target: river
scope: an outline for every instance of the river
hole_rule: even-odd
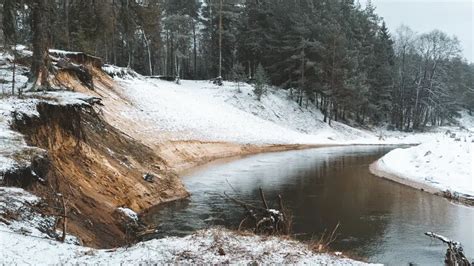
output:
[[[281,193],[285,205],[290,209],[293,219],[293,232],[297,238],[303,240],[316,239],[326,230],[331,230],[340,222],[336,240],[331,247],[351,256],[362,258],[369,261],[395,265],[414,263],[422,265],[442,265],[445,251],[444,245],[425,236],[425,232],[432,231],[461,242],[469,259],[474,259],[474,208],[452,203],[445,199],[374,176],[368,170],[369,164],[387,153],[392,147],[366,146],[352,146],[350,147],[332,147],[255,155],[228,162],[208,165],[183,177],[183,182],[191,194],[190,198],[156,207],[150,210],[143,218],[158,225],[156,237],[174,235],[183,236],[196,230],[218,225],[236,229],[242,217],[244,211],[238,206],[222,197],[224,192],[246,201],[260,204],[258,187],[262,187],[268,200],[277,207],[275,198]]]

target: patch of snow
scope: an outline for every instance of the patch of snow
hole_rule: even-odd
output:
[[[154,78],[143,77],[136,73],[130,75],[124,74],[128,69],[105,65],[104,69],[112,73],[123,73],[119,75],[112,74],[120,86],[117,86],[117,92],[131,103],[121,108],[119,114],[123,119],[134,121],[140,128],[132,128],[129,132],[140,131],[140,136],[146,135],[156,140],[160,139],[181,141],[193,140],[242,143],[244,144],[417,144],[436,138],[441,132],[415,133],[406,133],[376,129],[372,131],[363,129],[358,129],[336,121],[332,121],[331,125],[323,121],[324,116],[314,104],[310,103],[300,106],[291,98],[288,90],[270,88],[259,102],[253,93],[253,86],[241,82],[238,88],[236,83],[224,81],[223,86],[217,86],[208,81],[181,80],[179,85],[175,83]]]
[[[63,56],[70,55],[78,55],[83,53],[80,52],[68,51],[56,49],[49,49],[49,53],[51,53]]]
[[[29,115],[33,116],[36,115],[36,100],[26,100],[9,97],[7,98],[0,98],[0,180],[3,180],[3,174],[15,168],[24,166],[30,163],[27,159],[19,159],[25,156],[17,156],[24,154],[31,154],[31,151],[36,150],[36,153],[43,152],[43,150],[28,146],[24,140],[22,135],[10,129],[10,123],[13,117],[14,112],[21,110],[23,115]]]
[[[106,73],[112,77],[123,79],[134,79],[139,77],[139,74],[129,68],[118,67],[116,66],[106,64],[102,66],[102,70]]]
[[[116,209],[121,212],[132,220],[134,221],[138,221],[138,214],[132,210],[128,208],[124,207],[120,207]]]
[[[415,147],[403,149],[396,149],[390,152],[376,162],[376,168],[386,173],[391,174],[404,179],[428,186],[440,191],[448,191],[451,193],[456,193],[464,197],[474,198],[474,184],[473,180],[474,176],[471,165],[472,161],[473,145],[471,145],[471,139],[468,135],[462,136],[458,135],[461,141],[455,141],[446,136],[445,138],[432,142],[424,143]]]

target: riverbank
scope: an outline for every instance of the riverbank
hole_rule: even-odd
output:
[[[370,165],[370,171],[375,175],[418,189],[469,205],[474,206],[474,176],[472,172],[472,162],[473,145],[471,145],[471,138],[468,132],[465,136],[458,134],[458,139],[456,140],[445,137],[441,138],[435,142],[424,143],[417,146],[404,149],[395,149]]]

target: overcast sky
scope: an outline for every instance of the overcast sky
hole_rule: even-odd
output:
[[[463,49],[463,54],[468,61],[474,62],[474,4],[474,0],[371,0],[376,7],[376,13],[383,17],[392,33],[403,23],[419,33],[429,32],[434,29],[439,29],[451,35],[456,35],[460,41]],[[368,0],[359,0],[363,7]]]

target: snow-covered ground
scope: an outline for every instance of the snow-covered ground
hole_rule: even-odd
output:
[[[441,139],[437,141],[429,142],[413,147],[404,149],[396,149],[390,152],[376,162],[371,167],[373,172],[377,174],[390,178],[390,176],[397,181],[416,187],[425,189],[434,193],[441,192],[445,192],[454,198],[460,198],[474,199],[474,174],[472,169],[474,146],[471,141],[474,139],[470,133],[466,133],[465,136],[459,136],[458,141],[447,137]]]
[[[4,178],[2,174],[15,167],[21,167],[29,164],[28,158],[23,158],[22,154],[28,154],[36,148],[32,147],[29,147],[25,142],[22,135],[10,129],[10,124],[13,117],[13,113],[17,111],[32,116],[37,115],[36,109],[37,99],[20,99],[16,97],[11,97],[7,95],[11,93],[11,82],[13,73],[11,61],[14,60],[12,56],[6,53],[0,53],[0,80],[2,81],[0,84],[1,89],[0,90],[0,184]],[[18,67],[16,77],[16,88],[22,87],[26,86],[28,79],[25,75],[22,67]],[[40,152],[38,148],[36,151]]]
[[[129,99],[136,108],[130,108],[122,111],[122,115],[141,122],[144,131],[155,132],[161,134],[168,134],[172,140],[198,140],[258,144],[321,144],[380,143],[378,135],[368,131],[353,128],[338,122],[333,122],[331,126],[323,122],[322,114],[315,106],[301,107],[294,101],[289,98],[289,91],[271,89],[263,96],[261,101],[256,100],[250,85],[242,83],[239,92],[236,83],[224,82],[224,86],[217,86],[207,81],[198,81],[182,80],[180,85],[166,81],[138,76],[127,76],[116,79],[122,87],[121,93]],[[112,72],[110,65],[106,70]]]
[[[295,101],[291,99],[289,91],[270,87],[260,102],[256,99],[251,85],[245,83],[225,82],[223,86],[217,86],[208,81],[181,80],[180,84],[142,76],[130,70],[107,65],[103,70],[114,76],[116,81],[119,85],[117,91],[133,105],[120,110],[121,115],[133,121],[139,121],[142,131],[155,136],[159,140],[161,136],[165,135],[167,140],[187,140],[218,141],[248,144],[417,144],[434,139],[446,130],[444,128],[433,132],[421,133],[404,133],[375,128],[371,130],[356,128],[332,120],[331,126],[323,121],[323,115],[317,107],[310,103],[301,107]]]
[[[399,133],[395,133],[409,142],[419,140],[420,145],[403,149],[396,149],[390,152],[370,166],[373,173],[411,186],[450,197],[456,199],[467,199],[474,202],[474,121],[474,116],[469,115],[468,111],[462,111],[461,116],[458,120],[458,126],[446,127],[441,127],[430,133],[414,134],[403,136]]]
[[[273,238],[266,239],[256,236],[242,236],[225,230],[213,229],[214,230],[201,231],[189,236],[181,238],[171,237],[143,242],[131,247],[112,250],[97,250],[69,244],[63,244],[52,240],[33,238],[16,234],[14,238],[1,232],[0,246],[2,253],[0,263],[5,265],[14,264],[46,264],[50,265],[57,264],[75,265],[79,264],[110,265],[141,265],[182,263],[187,264],[252,264],[256,263],[281,264],[341,265],[366,265],[364,263],[332,255],[314,253],[301,243]]]

